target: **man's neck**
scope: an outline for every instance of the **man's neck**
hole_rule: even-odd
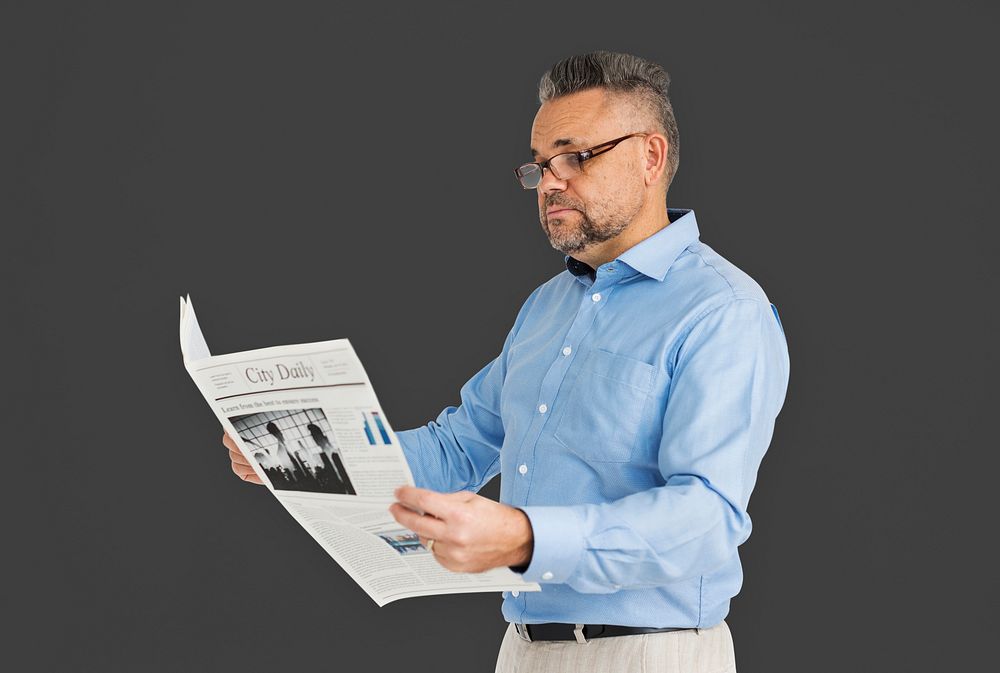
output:
[[[594,269],[614,259],[643,240],[651,236],[670,224],[665,201],[659,201],[656,208],[652,209],[648,212],[641,211],[625,230],[616,237],[590,247],[571,256],[576,259],[586,263]]]

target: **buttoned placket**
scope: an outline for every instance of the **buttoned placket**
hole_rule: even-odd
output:
[[[603,310],[616,288],[635,280],[640,274],[622,263],[615,261],[599,268],[593,280],[586,274],[575,278],[584,288],[581,294],[576,315],[559,348],[553,356],[553,361],[542,380],[532,422],[516,454],[517,472],[511,492],[511,506],[527,505],[533,479],[532,465],[538,440],[551,413],[555,410],[554,401],[582,344],[592,329],[599,311]],[[522,612],[526,609],[531,592],[524,594],[514,591],[508,595],[518,603]],[[543,580],[552,579],[553,573],[546,570],[541,576]]]
[[[533,479],[532,466],[537,443],[547,421],[555,409],[554,402],[581,344],[590,332],[598,314],[608,302],[620,281],[627,277],[620,272],[620,262],[613,262],[598,269],[595,280],[585,275],[576,278],[585,287],[580,297],[577,313],[560,347],[553,355],[553,360],[542,380],[535,406],[534,417],[522,443],[517,451],[515,463],[517,472],[511,493],[513,506],[527,504]]]

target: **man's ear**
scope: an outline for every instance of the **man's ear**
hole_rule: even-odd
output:
[[[644,160],[645,184],[648,186],[657,183],[662,177],[666,169],[666,162],[669,144],[665,136],[657,133],[646,137]]]

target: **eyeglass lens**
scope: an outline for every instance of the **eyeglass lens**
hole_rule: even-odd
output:
[[[579,156],[575,153],[565,153],[555,156],[550,160],[549,167],[558,179],[568,179],[580,172]],[[535,164],[526,164],[519,169],[518,174],[520,181],[525,188],[535,188],[540,184],[542,177],[542,170]]]

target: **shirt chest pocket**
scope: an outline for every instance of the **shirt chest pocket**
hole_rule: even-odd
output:
[[[563,404],[563,410],[553,434],[555,440],[589,462],[626,462],[631,459],[644,409],[648,403],[654,382],[656,369],[653,365],[625,356],[602,350],[595,349],[588,352],[580,367],[580,372]]]

